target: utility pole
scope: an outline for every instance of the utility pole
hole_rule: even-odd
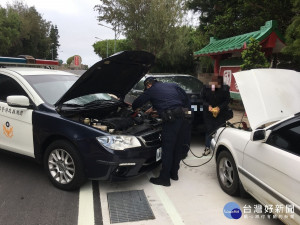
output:
[[[98,25],[108,28],[114,31],[114,54],[116,51],[116,27],[113,28],[102,24],[100,23],[98,23]]]
[[[107,46],[106,47],[106,59],[108,56],[108,40],[106,39]],[[98,39],[100,39],[98,40],[104,41],[104,40],[97,37],[94,38]]]

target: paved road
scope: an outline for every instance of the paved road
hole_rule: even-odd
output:
[[[33,161],[23,157],[17,157],[13,155],[2,152],[0,152],[0,225],[24,225],[45,224],[53,225],[57,224],[64,225],[72,225],[77,224],[78,201],[79,203],[78,194],[80,192],[65,192],[53,187],[46,176],[42,167]]]
[[[108,206],[107,194],[113,192],[143,190],[147,198],[154,215],[155,219],[123,223],[118,223],[124,225],[139,224],[184,224],[188,225],[201,224],[209,225],[224,224],[283,224],[278,220],[268,219],[266,214],[264,219],[255,217],[254,213],[248,214],[254,218],[241,218],[237,220],[228,219],[223,214],[223,209],[226,203],[234,201],[241,207],[248,205],[253,207],[258,203],[253,199],[234,198],[224,193],[219,186],[216,175],[215,164],[213,160],[201,167],[187,167],[182,162],[179,174],[179,181],[172,181],[171,187],[156,186],[148,182],[149,177],[158,175],[159,169],[133,180],[118,183],[100,182],[87,182],[79,191],[67,192],[56,189],[49,182],[41,166],[26,158],[13,156],[0,151],[0,225],[7,225],[69,225],[110,224],[110,218]],[[191,150],[199,156],[203,150],[203,138],[198,135],[193,135]],[[208,160],[209,156],[199,159],[189,154],[185,162],[192,165],[198,165]]]

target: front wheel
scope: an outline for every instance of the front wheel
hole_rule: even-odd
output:
[[[62,140],[58,140],[50,144],[47,148],[44,155],[44,166],[47,174],[49,178],[53,185],[63,190],[71,190],[78,189],[82,185],[85,180],[84,172],[83,171],[83,167],[79,155],[72,144],[66,141]]]
[[[219,183],[224,192],[225,192],[230,195],[234,196],[239,195],[239,191],[240,191],[239,187],[239,183],[240,183],[236,165],[232,156],[228,151],[223,151],[218,155],[217,162],[217,175]]]

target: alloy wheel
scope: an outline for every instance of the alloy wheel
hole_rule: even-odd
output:
[[[48,165],[49,171],[51,175],[58,183],[62,184],[66,184],[70,183],[73,179],[75,175],[75,164],[70,154],[64,150],[62,149],[54,149],[49,155],[48,161]]]
[[[232,185],[234,181],[234,170],[233,166],[231,162],[228,158],[224,157],[220,160],[219,167],[219,176],[222,183],[225,187],[230,188]]]

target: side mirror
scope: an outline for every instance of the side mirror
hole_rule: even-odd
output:
[[[31,107],[30,106],[30,102],[28,97],[19,95],[15,95],[13,96],[8,96],[7,99],[7,104],[12,107],[27,108]]]
[[[267,131],[263,129],[259,129],[251,132],[251,138],[250,136],[251,141],[258,141],[265,142],[268,138],[271,133],[271,130],[267,130]]]
[[[259,130],[252,131],[251,136],[251,141],[261,141],[265,140],[266,136],[266,131],[263,129],[257,129]]]
[[[143,91],[141,90],[134,89],[132,90],[132,94],[138,95],[136,94],[140,95],[138,94],[142,94]]]

